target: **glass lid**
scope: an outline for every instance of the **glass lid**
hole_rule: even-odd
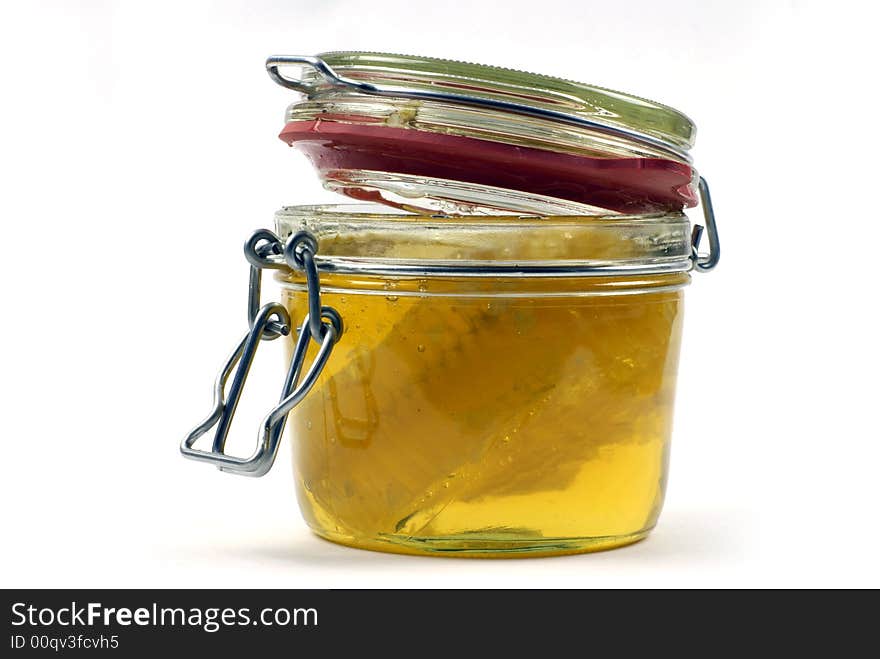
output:
[[[339,75],[354,81],[375,85],[433,92],[443,91],[464,96],[507,101],[559,112],[609,125],[619,126],[648,134],[684,150],[692,148],[696,134],[696,126],[686,115],[670,107],[641,97],[575,81],[500,67],[435,58],[370,52],[339,51],[320,54],[316,57]],[[336,86],[317,68],[307,67],[301,81],[310,95],[331,91]]]
[[[649,213],[677,211],[697,205],[697,175],[688,152],[695,137],[695,125],[682,113],[653,101],[578,82],[502,68],[431,58],[375,53],[337,52],[314,56],[275,56],[266,62],[273,80],[306,96],[289,105],[280,138],[310,158],[326,187],[360,200],[376,201],[415,212],[494,214],[525,212],[541,214]],[[300,77],[288,77],[289,66],[301,68]]]

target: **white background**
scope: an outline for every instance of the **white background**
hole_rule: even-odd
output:
[[[169,2],[5,2],[0,11],[0,225],[3,237],[0,342],[1,586],[79,586],[445,587],[454,586],[880,586],[878,512],[880,502],[878,265],[877,154],[877,19],[867,2],[563,1],[459,2],[455,0]],[[291,94],[270,82],[262,67],[268,53],[312,54],[333,49],[373,49],[493,63],[583,80],[657,99],[685,111],[701,128],[694,159],[711,184],[725,252],[720,267],[689,288],[668,502],[655,533],[644,543],[607,553],[530,561],[462,561],[386,555],[337,547],[310,536],[297,511],[285,444],[276,468],[263,480],[238,478],[179,458],[177,443],[208,410],[213,374],[245,326],[246,268],[239,246],[252,229],[269,224],[281,204],[331,201],[304,159],[275,139]],[[236,426],[248,443],[262,413],[275,396],[283,361],[277,353],[256,366]]]

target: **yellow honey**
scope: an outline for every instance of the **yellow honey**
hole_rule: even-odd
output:
[[[610,548],[642,539],[657,522],[664,494],[682,316],[682,290],[687,273],[648,277],[505,279],[386,279],[337,275],[322,278],[322,302],[339,310],[347,326],[315,388],[290,415],[289,426],[300,506],[310,527],[321,537],[358,547],[402,552],[483,555],[557,554]],[[288,273],[282,299],[296,323],[308,313],[305,289],[295,276]]]

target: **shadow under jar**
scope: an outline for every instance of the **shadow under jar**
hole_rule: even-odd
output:
[[[317,239],[322,301],[340,313],[346,328],[311,392],[288,417],[298,498],[306,522],[320,537],[361,548],[408,553],[486,556],[549,555],[608,549],[643,539],[656,523],[664,497],[682,319],[683,288],[689,283],[692,252],[689,220],[682,213],[564,217],[477,216],[427,217],[375,206],[287,207],[276,214],[276,230],[281,239],[305,229]],[[309,313],[306,281],[299,270],[278,270],[283,302],[295,326]]]

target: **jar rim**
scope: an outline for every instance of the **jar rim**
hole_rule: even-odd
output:
[[[491,215],[467,214],[448,214],[444,213],[428,214],[412,212],[391,205],[363,203],[325,203],[327,204],[288,205],[282,206],[275,214],[277,222],[278,217],[311,215],[337,219],[344,217],[351,221],[420,222],[427,220],[438,220],[457,225],[503,225],[512,226],[517,223],[550,225],[563,224],[579,225],[592,223],[613,224],[641,223],[662,220],[673,221],[682,220],[687,221],[687,215],[681,211],[657,212],[628,214],[613,212],[598,212],[594,214],[575,214],[545,215],[526,213],[515,213]]]
[[[692,269],[689,219],[681,212],[632,215],[559,216],[528,216],[420,215],[375,204],[342,204],[336,205],[286,206],[275,214],[276,231],[282,240],[299,231],[308,231],[317,239],[318,247],[315,261],[321,271],[398,276],[458,275],[463,276],[607,276],[682,272]]]

